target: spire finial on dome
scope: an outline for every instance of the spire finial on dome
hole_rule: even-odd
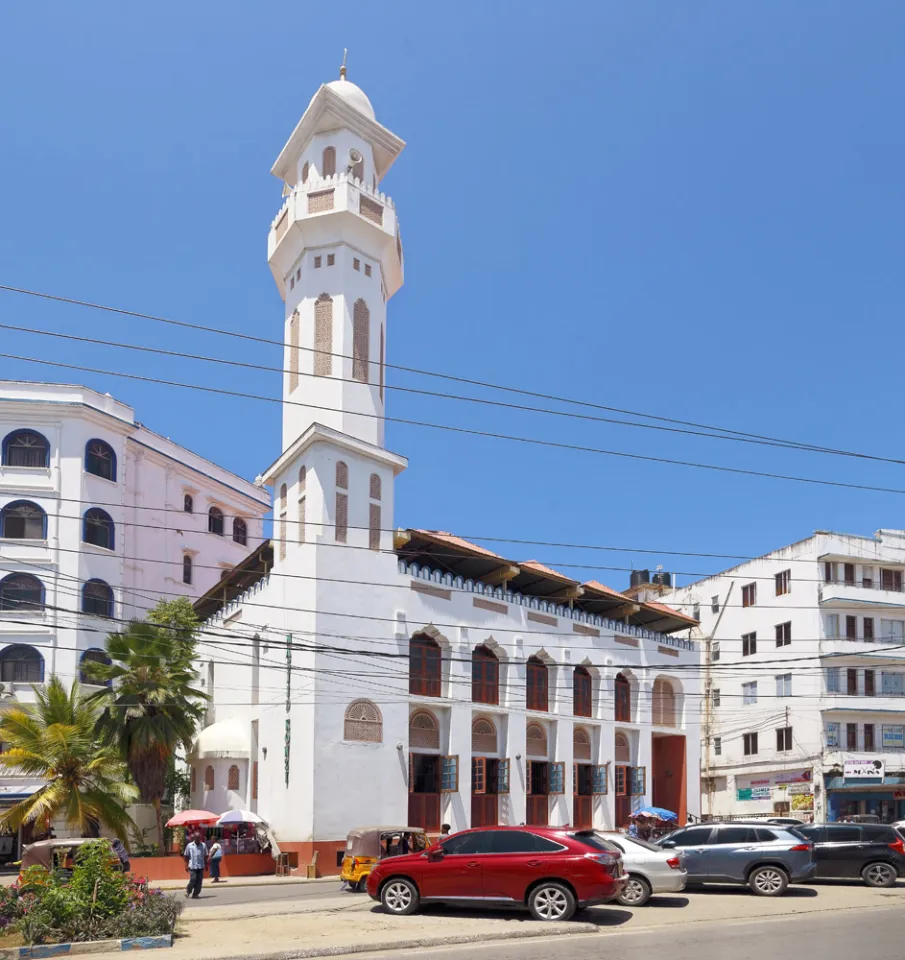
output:
[[[342,64],[340,70],[340,80],[346,80],[347,69],[346,65],[347,55],[348,50],[344,47],[344,52]]]

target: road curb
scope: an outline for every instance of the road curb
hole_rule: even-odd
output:
[[[168,948],[173,946],[173,937],[169,935],[108,940],[39,945],[0,949],[0,960],[30,960],[78,954],[90,954],[151,949]]]
[[[295,948],[288,950],[242,955],[241,960],[307,960],[311,958],[352,955],[394,950],[423,949],[442,946],[465,945],[472,943],[543,938],[557,936],[591,935],[599,932],[598,926],[591,923],[578,923],[566,929],[560,928],[551,929],[541,922],[538,929],[531,928],[505,932],[387,940],[363,944],[305,948]],[[229,960],[240,960],[236,956]]]

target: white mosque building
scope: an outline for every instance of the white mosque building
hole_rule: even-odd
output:
[[[269,823],[282,849],[331,873],[348,831],[358,825],[408,823],[428,828],[517,823],[611,827],[625,824],[632,810],[651,803],[677,810],[681,820],[699,814],[700,654],[690,617],[655,602],[641,602],[596,582],[582,583],[532,561],[512,561],[445,532],[394,528],[394,483],[409,461],[384,447],[387,303],[404,283],[403,248],[395,206],[380,185],[405,143],[377,121],[370,100],[343,72],[316,92],[271,170],[284,184],[285,202],[273,221],[268,240],[268,261],[285,304],[282,450],[263,478],[274,491],[274,538],[251,553],[196,604],[204,624],[202,671],[214,701],[192,757],[193,808],[252,808]]]

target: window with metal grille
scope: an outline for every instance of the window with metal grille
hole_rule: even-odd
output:
[[[92,439],[86,444],[85,455],[85,471],[89,473],[110,481],[116,481],[116,455],[110,444],[100,439]]]
[[[359,298],[355,303],[353,309],[353,352],[352,375],[355,380],[365,383],[369,382],[369,350],[370,316],[369,309],[363,299]]]
[[[592,717],[592,679],[588,670],[583,666],[576,666],[573,671],[573,712],[574,716]]]
[[[474,648],[472,655],[472,700],[479,703],[494,704],[499,704],[499,661],[494,652],[484,645],[480,645]]]
[[[82,595],[82,609],[85,613],[106,618],[112,618],[113,614],[114,594],[109,584],[99,579],[92,579],[83,584]]]
[[[438,697],[441,695],[442,665],[442,654],[438,643],[431,638],[423,635],[419,635],[412,638],[410,643],[409,684],[409,691],[411,695]]]
[[[381,505],[372,503],[369,506],[369,549],[376,551],[380,550],[381,524]]]
[[[547,733],[542,725],[535,723],[529,723],[526,728],[526,752],[528,756],[545,758],[548,754]]]
[[[86,543],[110,550],[115,549],[115,529],[113,520],[105,511],[98,508],[91,508],[84,514],[83,533],[82,539]]]
[[[348,535],[348,494],[337,492],[335,498],[335,541],[339,543],[346,543]]]
[[[378,474],[371,474],[369,484],[369,495],[372,500],[381,500],[381,480]]]
[[[44,608],[44,586],[38,578],[30,574],[11,574],[0,580],[0,611],[11,611],[39,610]]]
[[[23,539],[44,540],[47,536],[47,519],[45,511],[38,505],[32,502],[19,500],[8,503],[0,511],[0,537],[7,539]]]
[[[538,656],[531,656],[527,663],[527,708],[531,710],[548,711],[548,667]]]
[[[41,683],[44,679],[44,660],[40,653],[30,646],[17,644],[8,647],[0,653],[0,681],[7,683]]]
[[[478,718],[473,721],[472,728],[472,752],[478,754],[492,754],[497,752],[497,731],[492,721],[487,718]]]
[[[368,742],[382,742],[382,715],[378,707],[373,701],[366,699],[359,699],[350,704],[345,711],[344,724],[344,737],[345,741]]]
[[[20,430],[9,434],[4,439],[2,445],[2,462],[3,466],[34,468],[49,468],[50,445],[44,437],[35,431],[27,430]]]
[[[321,294],[315,304],[315,343],[314,372],[315,376],[332,376],[333,316],[333,300],[326,294]]]
[[[227,790],[238,791],[240,788],[240,773],[238,765],[231,765],[228,770],[227,785]]]

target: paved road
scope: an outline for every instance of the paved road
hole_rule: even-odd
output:
[[[186,909],[200,909],[206,907],[218,907],[242,904],[268,903],[329,898],[340,896],[340,882],[337,878],[337,882],[297,883],[283,885],[273,884],[250,886],[230,886],[229,880],[215,885],[205,879],[200,899],[186,901]],[[350,900],[367,899],[367,894],[350,894]],[[184,896],[178,891],[168,891],[174,896]]]
[[[761,960],[767,957],[810,957],[822,960],[900,960],[905,953],[902,943],[902,912],[900,906],[857,912],[763,918],[753,921],[729,921],[671,925],[667,928],[634,932],[617,929],[595,935],[502,943],[471,944],[466,947],[431,948],[417,951],[418,960],[599,960],[603,957],[615,956],[622,960],[650,960],[653,956],[671,960]],[[385,960],[412,960],[412,952],[395,951],[370,955]]]

